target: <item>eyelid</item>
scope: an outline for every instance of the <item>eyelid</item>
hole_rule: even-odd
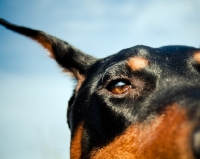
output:
[[[104,83],[104,78],[106,75],[108,70],[113,67],[113,65],[117,62],[112,62],[114,63],[111,63],[109,67],[106,69],[101,78],[102,83]]]

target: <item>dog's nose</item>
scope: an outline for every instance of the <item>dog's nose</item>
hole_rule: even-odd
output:
[[[199,127],[195,129],[192,135],[192,142],[193,150],[194,154],[197,159],[200,159],[200,125]]]

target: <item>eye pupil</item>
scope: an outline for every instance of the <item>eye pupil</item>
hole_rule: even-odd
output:
[[[113,81],[112,81],[108,84],[107,89],[109,91],[113,93],[114,94],[124,94],[129,90],[132,88],[131,83],[129,81],[121,80],[115,80]]]

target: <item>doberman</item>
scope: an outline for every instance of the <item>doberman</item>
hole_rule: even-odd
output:
[[[0,24],[16,32],[29,37],[38,42],[50,52],[50,57],[56,60],[59,65],[74,76],[77,80],[77,84],[72,97],[69,101],[67,116],[69,127],[71,131],[71,136],[70,157],[73,159],[115,159],[196,159],[200,159],[200,49],[186,46],[166,46],[158,48],[153,48],[141,45],[125,49],[115,54],[102,59],[98,59],[86,54],[64,41],[40,31],[18,26],[10,23],[0,18]]]

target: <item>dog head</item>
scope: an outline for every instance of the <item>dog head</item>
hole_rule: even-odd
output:
[[[0,23],[9,29],[29,37],[38,42],[50,52],[50,57],[54,59],[65,71],[70,73],[77,81],[77,85],[69,102],[67,117],[69,126],[71,131],[71,158],[75,159],[82,158],[138,158],[142,159],[165,158],[173,159],[192,158],[200,158],[200,57],[200,49],[186,46],[169,46],[157,48],[153,48],[141,45],[126,49],[105,58],[99,59],[86,54],[64,41],[40,31],[14,25],[7,22],[1,18]]]

